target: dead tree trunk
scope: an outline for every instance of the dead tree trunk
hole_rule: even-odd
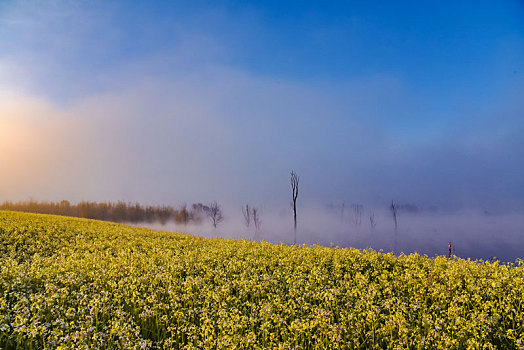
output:
[[[299,187],[299,177],[293,170],[291,173],[292,200],[293,205],[294,221],[294,243],[296,246],[297,242],[297,212],[296,203],[298,195]]]
[[[391,209],[394,221],[395,228],[394,233],[394,254],[398,253],[397,252],[397,239],[398,241],[397,234],[398,236],[397,229],[397,204],[396,206],[392,200],[392,203],[390,209]]]
[[[245,209],[243,206],[242,210],[246,226],[247,227],[249,228],[251,220],[251,212],[250,208],[248,204],[246,204]]]
[[[397,207],[394,203],[393,200],[390,208],[392,212],[393,218],[394,220],[395,230],[397,230]]]
[[[257,240],[257,234],[260,228],[261,224],[259,212],[258,208],[254,208],[253,206],[252,211],[252,215],[253,223],[255,227],[255,230],[254,239]]]
[[[370,225],[373,230],[376,226],[375,216],[373,212],[369,217],[370,221]]]

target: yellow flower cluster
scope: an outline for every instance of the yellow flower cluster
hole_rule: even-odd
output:
[[[181,234],[161,232],[90,220],[0,211],[0,349],[147,349],[151,348],[216,349],[244,348],[309,349],[355,348],[370,349],[431,349],[524,348],[524,266],[457,259],[431,258],[415,254],[396,256],[368,250],[278,245],[240,240],[206,239]]]

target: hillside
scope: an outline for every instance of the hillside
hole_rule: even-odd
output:
[[[423,348],[524,348],[524,267],[437,257],[433,259],[418,255],[400,256],[375,252],[321,247],[299,247],[220,239],[206,239],[181,234],[160,232],[91,220],[0,211],[0,348],[123,348],[127,349],[168,348]]]

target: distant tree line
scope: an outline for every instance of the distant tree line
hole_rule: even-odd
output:
[[[208,206],[201,203],[193,204],[189,207],[185,205],[178,209],[168,206],[143,206],[137,203],[128,203],[120,201],[116,202],[95,202],[83,201],[76,204],[72,204],[66,200],[58,202],[41,202],[31,201],[12,202],[6,201],[0,204],[0,210],[6,210],[77,217],[116,222],[127,222],[136,223],[145,222],[149,223],[158,222],[165,224],[170,221],[185,225],[191,223],[200,224],[207,216],[215,227],[223,218],[221,209],[217,202],[213,202]]]

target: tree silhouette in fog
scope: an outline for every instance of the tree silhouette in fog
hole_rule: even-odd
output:
[[[223,217],[222,210],[219,204],[215,201],[214,201],[207,207],[206,207],[205,211],[207,215],[211,221],[214,228],[216,228],[218,224],[222,221],[223,221]]]
[[[297,208],[296,206],[299,189],[299,176],[293,171],[291,171],[291,179],[290,179],[292,191],[292,200],[294,219],[294,244],[298,243],[297,242]]]

